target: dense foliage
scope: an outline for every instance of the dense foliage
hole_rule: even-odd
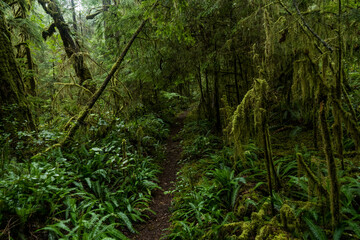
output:
[[[77,0],[0,0],[0,239],[127,239],[126,234],[137,231],[134,223],[146,222],[151,211],[149,207],[154,190],[158,189],[157,173],[167,170],[159,168],[165,158],[164,143],[168,137],[181,138],[183,150],[181,168],[176,185],[169,193],[174,195],[169,239],[360,239],[360,206],[359,149],[360,145],[359,108],[359,47],[360,2],[353,0],[206,0]],[[186,110],[190,113],[182,132],[176,136],[169,136],[169,126],[178,112]]]

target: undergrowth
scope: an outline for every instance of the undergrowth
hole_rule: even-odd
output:
[[[359,176],[353,175],[340,171],[339,176],[341,184],[341,207],[342,221],[332,234],[330,223],[331,219],[328,198],[319,194],[317,189],[297,163],[297,154],[301,154],[308,166],[321,182],[325,191],[329,192],[329,185],[327,176],[326,163],[321,152],[297,146],[291,150],[283,149],[290,154],[283,154],[282,149],[274,150],[274,158],[275,170],[281,181],[283,187],[273,192],[273,198],[268,197],[266,169],[262,149],[251,143],[244,147],[244,159],[235,159],[233,148],[222,143],[219,138],[206,129],[209,124],[205,121],[195,121],[189,120],[181,134],[184,139],[182,143],[184,151],[183,158],[184,164],[179,174],[178,181],[173,191],[174,197],[171,232],[168,237],[172,239],[298,239],[359,239],[360,233],[359,218],[360,182]],[[355,174],[360,169],[355,166],[350,167]]]
[[[34,159],[3,158],[0,182],[0,239],[113,239],[127,239],[123,231],[136,232],[133,223],[145,222],[150,211],[149,206],[152,190],[159,188],[156,175],[159,171],[158,162],[164,158],[164,152],[162,141],[168,136],[168,129],[165,123],[160,119],[151,114],[127,123],[117,120],[109,134],[105,138],[85,144],[74,144],[72,148],[62,152],[59,148],[41,157]]]

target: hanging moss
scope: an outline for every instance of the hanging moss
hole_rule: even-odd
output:
[[[275,182],[276,189],[280,188],[280,181],[275,170],[272,157],[272,152],[267,120],[268,119],[267,112],[270,97],[269,96],[270,88],[267,82],[262,79],[255,79],[254,84],[252,89],[248,91],[241,103],[238,107],[233,116],[232,127],[232,135],[234,136],[235,154],[244,160],[242,145],[247,142],[251,133],[249,129],[255,129],[252,133],[255,137],[259,145],[263,147],[265,155],[265,161],[267,172],[268,191],[272,200],[273,182]],[[272,205],[272,211],[273,209],[273,203]]]
[[[246,144],[250,137],[257,131],[261,130],[262,115],[261,112],[266,110],[264,107],[268,99],[269,91],[269,86],[265,80],[261,79],[255,79],[254,82],[253,88],[248,91],[234,113],[232,118],[231,127],[231,134],[233,135],[236,154],[241,157],[243,153],[242,144]]]
[[[252,131],[251,125],[252,121],[251,116],[252,115],[251,108],[253,100],[255,94],[254,89],[250,89],[245,95],[243,99],[240,104],[237,108],[233,115],[231,125],[231,133],[233,136],[235,150],[235,154],[243,159],[243,153],[242,144],[248,140]]]

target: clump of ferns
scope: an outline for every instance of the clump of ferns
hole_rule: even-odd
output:
[[[297,153],[298,172],[298,176],[292,176],[289,184],[295,184],[301,188],[297,190],[298,194],[298,200],[293,201],[294,204],[298,205],[296,213],[298,215],[303,227],[301,231],[307,233],[311,239],[327,239],[328,236],[333,234],[339,240],[341,236],[348,237],[360,233],[359,229],[360,216],[358,200],[360,199],[360,189],[359,178],[354,178],[346,176],[340,177],[339,180],[341,184],[340,195],[341,207],[340,211],[342,220],[333,232],[326,229],[331,229],[331,225],[329,225],[331,215],[329,214],[328,207],[330,204],[330,193],[328,184],[324,185],[324,183],[328,183],[330,177],[324,177],[329,173],[322,171],[324,164],[321,160],[313,156],[308,159],[309,165],[301,153]],[[290,194],[295,197],[294,193]],[[304,173],[304,177],[300,175]]]
[[[182,155],[182,159],[185,161],[189,160],[200,159],[211,156],[222,147],[222,140],[218,137],[213,134],[209,129],[211,125],[207,120],[201,120],[197,121],[195,120],[190,120],[186,122],[183,128],[179,133],[178,136],[182,138],[181,144],[183,149]]]
[[[104,139],[85,145],[80,146],[74,150],[65,153],[56,148],[41,158],[21,163],[4,163],[9,170],[0,181],[1,188],[0,195],[0,211],[3,220],[13,226],[13,222],[21,226],[16,232],[13,227],[6,230],[7,235],[17,238],[26,231],[25,226],[34,220],[38,228],[46,226],[40,230],[44,235],[49,234],[53,239],[66,238],[102,239],[109,237],[116,239],[125,239],[119,228],[127,228],[135,233],[132,223],[144,221],[147,216],[152,191],[157,188],[156,177],[158,167],[152,158],[141,156],[131,144],[125,139],[126,135],[123,131],[123,125],[119,123],[114,132]]]

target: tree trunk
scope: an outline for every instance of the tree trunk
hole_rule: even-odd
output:
[[[17,65],[11,41],[11,35],[5,21],[4,15],[1,11],[0,14],[0,65],[0,129],[11,133],[12,132],[21,129],[26,129],[35,130],[35,126],[32,115],[29,109],[29,104],[26,96],[24,84],[23,84],[20,70]]]
[[[264,118],[262,123],[263,141],[263,145],[265,153],[265,159],[267,174],[267,178],[269,195],[271,200],[271,207],[272,215],[274,215],[274,210],[273,195],[271,171],[271,161],[272,161],[269,149],[269,143],[267,142],[268,138],[267,137],[266,124],[264,120]]]
[[[66,146],[70,141],[73,137],[80,126],[84,121],[87,116],[94,105],[104,91],[106,87],[118,69],[120,65],[124,59],[128,51],[138,35],[146,24],[147,20],[144,20],[133,35],[115,64],[113,66],[110,72],[101,86],[94,94],[90,100],[85,108],[79,115],[76,122],[69,131],[68,134],[62,142],[61,141],[60,146]],[[54,145],[55,147],[59,145]]]
[[[209,121],[211,121],[212,115],[211,102],[210,91],[209,86],[208,71],[209,70],[205,69],[205,76],[206,90],[207,106],[207,117]]]
[[[218,60],[216,56],[217,56],[217,47],[215,43],[215,49],[214,66],[213,64],[214,72],[214,99],[215,117],[215,126],[218,133],[221,133],[221,126],[220,111],[219,92],[219,70],[220,72]]]
[[[54,21],[54,26],[50,27],[48,31],[43,32],[43,36],[45,39],[50,36],[51,36],[54,31],[55,26],[58,30],[62,39],[65,51],[69,59],[73,57],[73,67],[79,80],[79,84],[84,86],[93,92],[94,92],[94,87],[93,87],[83,83],[87,80],[92,80],[92,76],[88,67],[85,62],[79,46],[77,42],[72,38],[71,33],[69,27],[66,23],[60,10],[55,0],[37,0],[42,6],[46,13],[52,17]]]
[[[71,0],[72,13],[73,23],[74,32],[77,32],[78,30],[76,16],[76,14],[74,0]]]
[[[106,46],[107,46],[109,50],[111,47],[109,44],[109,39],[112,37],[110,33],[110,28],[108,22],[107,24],[107,20],[106,16],[109,8],[109,5],[111,5],[111,1],[109,0],[102,0],[103,8],[102,10],[105,17],[104,18],[104,35]]]
[[[234,63],[233,61],[234,66],[233,64],[234,70],[234,82],[236,90],[237,104],[238,105],[239,105],[241,101],[240,100],[239,86],[238,84],[237,67],[237,61],[235,52],[233,54],[233,59]],[[234,51],[236,50],[232,50]]]
[[[201,73],[201,69],[199,65],[198,69],[198,73],[197,76],[200,92],[201,98],[200,98],[202,103],[205,104],[206,104],[206,102],[204,96],[202,84]]]
[[[20,32],[19,37],[20,41],[21,42],[16,45],[17,50],[16,57],[18,59],[25,59],[25,62],[27,69],[30,72],[23,79],[24,84],[25,88],[25,92],[33,96],[36,96],[36,81],[34,75],[34,65],[31,53],[31,51],[28,45],[29,37],[29,35],[27,31],[26,31],[22,28],[20,28]],[[11,6],[13,7],[12,8],[15,19],[21,19],[25,20],[27,17],[31,7],[31,5],[26,5],[28,6],[24,8],[19,5],[21,4],[15,4]]]
[[[325,109],[327,98],[324,94],[320,94],[320,99],[319,116],[322,133],[323,142],[324,146],[324,150],[327,162],[328,172],[329,177],[330,181],[330,203],[332,219],[332,223],[333,231],[338,224],[340,219],[340,206],[339,193],[340,189],[339,184],[337,178],[337,169],[331,140],[330,133],[328,128],[328,124],[326,120],[326,113]]]
[[[338,71],[336,79],[335,88],[335,99],[341,103],[342,89],[342,45],[341,24],[341,13],[342,9],[341,4],[341,0],[338,0],[338,42],[339,46],[338,55]],[[343,135],[342,124],[340,114],[340,112],[335,110],[334,113],[334,131],[335,135],[336,151],[338,152],[339,158],[341,162],[342,170],[344,170],[343,141]]]
[[[221,133],[221,126],[220,111],[219,94],[219,73],[217,69],[215,70],[214,83],[214,103],[216,119],[215,125],[218,132]]]

